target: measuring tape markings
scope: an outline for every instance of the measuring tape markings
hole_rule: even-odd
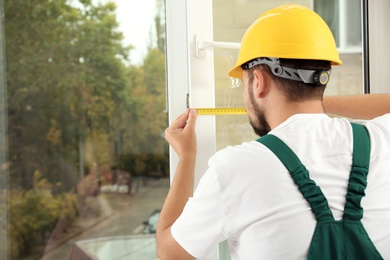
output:
[[[232,115],[247,114],[246,108],[193,108],[197,111],[198,115]]]

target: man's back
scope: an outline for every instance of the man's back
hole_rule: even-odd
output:
[[[228,239],[231,249],[232,259],[305,259],[309,247],[316,223],[315,219],[308,204],[295,185],[289,173],[274,154],[262,145],[254,141],[220,151],[209,162],[209,169],[200,183],[197,191],[187,207],[184,214],[172,228],[173,235],[181,245],[192,244],[199,246],[184,249],[207,253],[208,249],[202,245],[212,245],[218,240]],[[311,177],[320,187],[327,199],[331,210],[336,220],[342,219],[346,192],[352,160],[352,131],[348,120],[333,119],[321,114],[302,114],[293,116],[270,132],[285,142],[297,155],[309,171]],[[362,222],[375,245],[385,259],[390,258],[390,174],[387,169],[390,164],[390,114],[366,124],[371,138],[371,165],[368,173],[366,195],[362,200],[364,213]],[[207,223],[217,222],[221,223],[201,231],[201,227],[208,227]],[[202,241],[196,241],[198,237],[203,237]]]

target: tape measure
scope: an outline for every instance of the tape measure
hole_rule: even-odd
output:
[[[197,110],[198,115],[232,115],[247,114],[247,112],[246,108],[193,108]]]

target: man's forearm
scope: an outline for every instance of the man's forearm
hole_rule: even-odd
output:
[[[171,232],[171,227],[173,224],[181,214],[188,200],[193,194],[194,179],[195,157],[180,159],[176,171],[171,187],[160,214],[156,232],[157,252],[160,259],[167,259],[171,260],[176,259],[184,260],[189,259],[195,259],[190,255],[173,239]]]
[[[390,94],[364,94],[360,95],[333,96],[324,96],[323,103],[324,111],[328,113],[351,118],[360,119],[371,119],[378,116],[382,115],[386,113],[390,113]]]
[[[193,195],[194,178],[195,160],[195,156],[185,158],[181,158],[179,161],[173,181],[162,210],[160,214],[157,230],[165,230],[171,226],[174,222],[180,215],[189,197]]]
[[[189,198],[193,195],[194,183],[194,175],[197,147],[195,127],[197,116],[197,110],[188,110],[175,119],[165,132],[165,137],[171,146],[179,156],[179,160],[173,181],[165,202],[159,216],[156,233],[157,253],[160,260],[181,260],[194,259],[173,237],[171,231],[171,227],[181,214]]]

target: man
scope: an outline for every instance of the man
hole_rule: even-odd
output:
[[[179,161],[173,182],[160,216],[156,234],[158,255],[162,259],[207,259],[212,255],[220,241],[228,240],[231,259],[306,259],[318,249],[312,243],[317,231],[317,215],[313,215],[312,201],[302,192],[292,174],[267,146],[260,141],[267,136],[275,136],[290,148],[308,170],[310,177],[320,188],[327,201],[330,215],[337,221],[343,219],[344,208],[353,158],[353,141],[352,126],[347,119],[328,117],[325,112],[360,118],[370,118],[390,112],[390,95],[367,95],[352,97],[330,97],[323,100],[323,93],[329,78],[331,65],[341,65],[332,34],[323,20],[311,10],[298,5],[284,5],[264,13],[249,27],[242,40],[240,54],[235,66],[228,74],[233,77],[241,78],[245,86],[244,99],[251,125],[257,134],[265,137],[220,150],[209,161],[209,167],[193,195],[194,173],[196,154],[196,138],[194,130],[197,115],[195,110],[188,110],[176,119],[166,131],[166,139],[178,154]],[[390,131],[390,113],[368,121],[356,121],[366,127],[370,138],[371,156],[366,188],[361,191],[367,193],[360,202],[364,212],[362,220],[364,237],[377,258],[390,259]]]

